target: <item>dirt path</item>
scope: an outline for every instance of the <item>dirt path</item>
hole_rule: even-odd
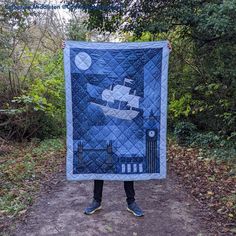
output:
[[[206,226],[201,216],[202,214],[197,205],[184,191],[181,186],[177,183],[175,175],[171,173],[166,180],[158,181],[135,182],[136,195],[136,199],[146,214],[143,218],[136,218],[126,210],[125,195],[122,182],[113,182],[107,181],[104,186],[102,210],[91,216],[87,216],[83,214],[83,209],[91,199],[93,185],[93,181],[75,182],[69,182],[65,180],[61,174],[59,183],[54,186],[48,194],[43,194],[32,207],[24,222],[17,225],[16,229],[12,235],[23,236],[43,236],[47,235],[90,236],[118,235],[133,236],[164,236],[207,235],[211,235],[207,229],[210,225]]]

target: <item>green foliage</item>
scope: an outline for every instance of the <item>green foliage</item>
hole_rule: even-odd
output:
[[[53,56],[49,53],[38,53],[37,55],[33,55],[30,51],[26,51],[26,56],[22,59],[22,63],[26,63],[30,58],[34,57],[34,62],[32,66],[32,71],[28,77],[21,77],[20,81],[22,89],[20,94],[12,99],[10,104],[9,102],[2,105],[6,108],[5,116],[5,120],[9,119],[10,121],[7,125],[3,127],[4,130],[2,135],[12,133],[14,138],[21,139],[37,136],[41,138],[58,136],[65,133],[65,103],[64,82],[62,52],[59,52]],[[6,112],[8,111],[15,111],[13,112]],[[58,127],[62,127],[59,130]],[[13,108],[15,109],[8,109]]]
[[[59,151],[64,148],[64,145],[63,140],[57,139],[47,139],[42,141],[41,141],[37,147],[36,147],[32,150],[32,154],[35,155],[39,156],[49,152],[55,152]]]
[[[188,116],[190,113],[191,109],[190,104],[191,106],[191,95],[189,94],[185,94],[187,95],[183,95],[180,99],[174,99],[170,101],[169,108],[169,113],[173,118],[177,118],[178,119],[182,117],[188,117]]]
[[[37,137],[43,139],[63,135],[65,134],[65,99],[62,49],[58,47],[61,38],[65,38],[65,34],[71,40],[86,40],[87,27],[83,20],[87,17],[80,11],[78,15],[74,12],[73,17],[67,25],[64,25],[52,11],[50,14],[43,15],[43,12],[37,12],[25,9],[21,11],[8,8],[9,1],[4,1],[0,5],[1,16],[0,37],[0,122],[0,138],[21,140]],[[14,4],[23,6],[33,3],[28,0],[21,0]]]
[[[174,135],[176,136],[177,140],[180,144],[185,144],[189,142],[190,138],[196,130],[196,126],[193,124],[189,122],[180,122],[176,124],[174,130]]]
[[[212,132],[208,132],[206,133],[196,133],[192,135],[190,143],[194,146],[205,147],[212,147],[223,146],[223,140],[221,144],[221,138],[219,136]]]
[[[230,162],[232,165],[236,165],[236,150],[235,143],[226,141],[223,137],[217,136],[217,137],[213,135],[210,138],[208,134],[203,134],[203,137],[199,137],[202,134],[198,134],[198,140],[189,144],[193,147],[197,147],[197,148],[201,147],[201,156],[199,157],[206,159],[214,159],[220,162],[225,160]]]
[[[128,41],[135,42],[142,42],[153,41],[154,39],[154,35],[149,32],[142,32],[142,34],[138,37],[134,35],[135,36],[130,36],[128,37]]]
[[[171,138],[176,140],[180,145],[185,145],[196,148],[200,148],[199,159],[215,159],[218,161],[226,160],[233,164],[236,164],[236,155],[235,136],[229,137],[227,138],[223,136],[218,135],[213,132],[207,132],[203,133],[199,132],[196,128],[192,123],[184,122],[180,122],[175,126],[174,135],[175,136]]]
[[[86,39],[86,35],[88,31],[87,32],[86,24],[84,20],[85,19],[83,19],[74,17],[70,19],[68,24],[67,25],[67,35],[68,39],[73,40],[81,41],[85,41]]]
[[[35,66],[33,69],[35,78],[21,78],[24,82],[27,87],[25,89],[25,93],[18,97],[15,97],[12,101],[20,104],[24,104],[26,108],[31,109],[35,111],[41,111],[48,115],[53,117],[62,111],[64,107],[64,81],[63,74],[62,53],[60,52],[52,57],[51,55],[46,53],[38,54],[35,60],[34,59]]]

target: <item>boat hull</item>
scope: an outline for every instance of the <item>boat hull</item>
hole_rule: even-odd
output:
[[[92,102],[90,103],[94,105],[95,105],[101,108],[104,114],[105,115],[115,117],[120,119],[129,120],[133,120],[139,113],[138,111],[132,110],[121,110],[109,107],[110,106],[105,106]]]

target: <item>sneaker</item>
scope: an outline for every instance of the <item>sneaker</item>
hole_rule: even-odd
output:
[[[129,204],[127,208],[127,210],[137,217],[139,217],[144,216],[144,215],[143,211],[139,208],[136,202],[132,202],[134,203]]]
[[[99,201],[93,200],[91,204],[86,208],[85,207],[84,214],[90,215],[96,212],[96,211],[101,209],[101,203],[97,202]]]

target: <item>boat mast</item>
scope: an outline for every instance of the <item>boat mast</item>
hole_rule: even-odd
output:
[[[121,100],[119,103],[118,109],[120,110]],[[126,79],[124,79],[123,85],[125,86]]]
[[[136,95],[136,90],[134,90],[134,94],[132,95]],[[130,106],[130,110],[132,110],[132,106]]]
[[[110,87],[110,91],[114,90],[113,89],[113,84],[111,84]],[[106,106],[109,107],[108,105],[108,101],[106,99]]]

